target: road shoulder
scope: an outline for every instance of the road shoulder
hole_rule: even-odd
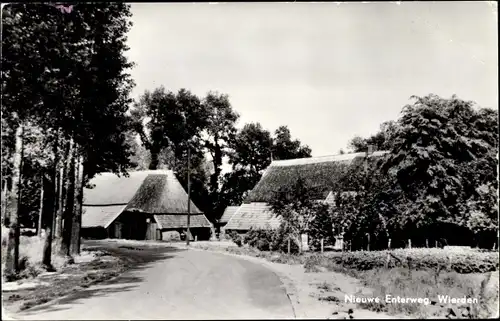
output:
[[[208,248],[204,246],[198,249],[196,245],[192,245],[187,249],[197,251],[207,251],[219,254],[226,255],[260,264],[272,271],[279,277],[284,286],[293,308],[295,317],[299,319],[337,319],[352,318],[375,319],[392,319],[396,317],[388,314],[361,309],[354,304],[349,304],[345,303],[345,294],[353,294],[367,290],[359,284],[358,280],[340,273],[330,272],[308,273],[301,264],[293,265],[270,262],[265,259],[244,255],[235,254],[227,252],[224,248]],[[335,285],[333,290],[325,291],[321,286],[326,283],[332,284],[332,280]],[[176,244],[175,246],[181,248],[186,249],[186,245]]]

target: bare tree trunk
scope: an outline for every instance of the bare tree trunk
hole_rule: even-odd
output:
[[[61,250],[62,240],[62,236],[63,216],[65,205],[64,207],[65,197],[64,199],[65,193],[65,185],[64,183],[67,178],[67,172],[68,164],[67,162],[71,146],[70,147],[70,142],[67,142],[65,148],[66,146],[61,163],[62,165],[59,170],[58,191],[58,196],[57,194],[58,201],[58,205],[57,210],[55,235],[58,252]]]
[[[63,183],[65,178],[64,175],[64,168],[62,167],[58,169],[58,177],[56,182],[57,186],[56,188],[57,190],[57,204],[58,204],[56,212],[56,220],[55,235],[56,239],[60,239],[61,238],[62,228],[62,213],[64,208],[63,199]]]
[[[70,254],[72,255],[76,255],[80,254],[80,247],[81,243],[80,238],[81,225],[82,215],[83,192],[84,184],[83,159],[84,158],[80,157],[77,159],[77,163],[75,167],[76,180],[75,185],[75,202],[73,220],[72,237],[71,235]]]
[[[9,180],[5,179],[3,180],[2,181],[2,209],[1,207],[2,213],[2,223],[6,225],[8,220],[7,217],[7,211],[8,195],[8,181]]]
[[[62,227],[63,197],[63,190],[64,168],[60,166],[57,170],[56,188],[57,192],[55,196],[55,202],[57,205],[54,209],[55,217],[54,236],[53,238],[55,250],[54,253],[59,253],[61,245]]]
[[[44,175],[44,182],[45,196],[43,209],[45,213],[43,216],[47,221],[45,225],[45,234],[43,256],[42,262],[45,266],[47,270],[54,270],[51,263],[52,247],[52,243],[54,236],[56,211],[58,207],[58,174],[59,152],[59,130],[58,128],[53,149],[54,159],[52,178],[50,179]]]
[[[153,146],[150,150],[151,160],[148,169],[153,170],[154,170],[158,169],[159,161],[159,156],[161,149],[160,149],[155,146],[153,149]]]
[[[19,221],[19,208],[21,196],[21,180],[22,182],[21,172],[23,157],[23,126],[20,124],[16,130],[15,143],[15,149],[13,163],[13,170],[12,187],[10,195],[10,202],[11,206],[8,207],[9,213],[9,223],[8,221],[9,233],[7,247],[5,270],[5,275],[9,277],[19,272],[19,236],[20,232]]]
[[[70,256],[70,248],[72,229],[73,217],[74,213],[75,181],[75,162],[73,146],[73,138],[70,141],[69,151],[67,156],[66,171],[65,175],[66,179],[65,190],[65,194],[63,206],[63,217],[62,215],[63,222],[61,244],[60,250],[60,254],[64,256]]]
[[[43,213],[42,217],[44,223],[42,223],[45,229],[44,242],[43,254],[42,263],[48,271],[53,270],[51,262],[53,233],[54,217],[55,195],[55,183],[56,176],[54,172],[52,179],[48,178],[44,172],[43,176],[43,180],[44,196],[43,200],[44,204],[42,209]]]
[[[38,221],[37,234],[40,238],[41,235],[43,218],[43,213],[44,195],[44,183],[43,174],[41,177],[40,200],[39,216]]]

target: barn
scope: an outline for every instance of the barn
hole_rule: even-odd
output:
[[[217,222],[215,227],[216,227],[218,233],[220,233],[224,227],[239,208],[239,206],[227,206],[223,214],[219,220]]]
[[[115,238],[145,240],[162,240],[172,232],[187,233],[188,195],[171,170],[150,170],[129,172],[128,176],[118,176],[112,173],[101,173],[90,181],[90,188],[84,188],[82,223],[82,236],[89,238]],[[190,205],[190,223],[191,239],[210,239],[212,224],[191,200]]]
[[[234,231],[240,233],[245,233],[252,228],[270,228],[274,229],[279,226],[280,218],[275,215],[268,204],[274,193],[284,186],[290,186],[299,178],[303,179],[312,189],[317,200],[333,204],[333,191],[340,180],[351,166],[362,166],[370,160],[378,158],[388,153],[385,151],[355,153],[318,157],[273,161],[263,174],[259,182],[250,192],[247,198],[224,227],[225,234]],[[345,191],[345,193],[352,193],[352,191]]]

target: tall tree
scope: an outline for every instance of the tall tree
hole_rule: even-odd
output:
[[[239,131],[230,145],[232,149],[229,155],[229,163],[236,169],[245,169],[257,173],[259,173],[269,166],[271,162],[271,153],[273,146],[273,141],[270,132],[262,128],[261,123],[250,123],[244,125],[244,127]]]
[[[470,201],[481,197],[483,191],[488,191],[490,186],[493,192],[498,187],[492,178],[497,176],[497,160],[492,151],[498,149],[498,112],[477,108],[473,102],[462,100],[455,96],[449,99],[442,98],[436,95],[429,95],[424,97],[413,97],[415,102],[404,107],[396,132],[392,152],[384,165],[384,172],[396,174],[398,184],[409,201],[407,212],[411,216],[418,227],[447,223],[465,227],[471,215]],[[497,216],[487,214],[493,224],[497,226]],[[476,173],[471,173],[469,169],[474,169]],[[494,209],[493,203],[489,208]]]
[[[149,152],[151,161],[150,159],[149,169],[156,169],[160,166],[170,164],[160,164],[160,160],[164,154],[172,150],[176,157],[181,155],[187,145],[187,141],[199,140],[203,131],[207,125],[207,121],[208,112],[197,97],[186,89],[182,89],[176,94],[167,90],[163,87],[156,88],[153,92],[147,91],[135,102],[131,112],[134,123],[135,130],[140,136],[141,141],[144,146]]]
[[[217,194],[219,190],[219,182],[222,170],[223,157],[227,155],[229,144],[233,140],[236,133],[235,124],[239,116],[233,109],[230,103],[228,95],[222,94],[215,92],[209,92],[204,99],[203,103],[208,114],[206,132],[205,146],[212,157],[213,167],[213,172],[210,178],[210,192],[214,205],[217,201]]]
[[[168,133],[173,134],[172,126],[176,130],[183,122],[182,114],[177,105],[175,95],[171,92],[167,92],[164,87],[159,87],[152,92],[147,91],[134,103],[134,107],[131,111],[136,131],[139,133],[142,143],[150,153],[151,161],[149,165],[149,169],[157,169],[159,164],[160,152],[165,148],[170,147],[170,139]]]
[[[218,203],[217,212],[218,218],[222,214],[225,208],[230,205],[239,205],[243,200],[247,192],[252,189],[259,180],[263,171],[271,162],[272,138],[270,132],[262,128],[261,123],[250,123],[244,125],[242,129],[238,131],[234,138],[230,143],[230,150],[228,154],[228,158],[229,162],[232,166],[232,171],[223,176],[221,185],[220,198]]]
[[[220,195],[220,199],[221,209],[224,210],[228,206],[237,206],[241,204],[244,200],[249,191],[257,184],[261,176],[258,172],[253,171],[245,169],[233,169],[233,171],[226,173],[223,177]]]
[[[71,167],[74,162],[70,159],[82,156],[86,167],[86,181],[96,173],[104,170],[123,172],[128,164],[128,149],[124,142],[123,133],[128,125],[126,111],[129,101],[128,95],[133,84],[125,70],[132,66],[122,54],[127,48],[125,34],[131,26],[127,19],[130,15],[129,5],[114,3],[90,4],[77,3],[77,9],[68,14],[63,14],[52,6],[15,4],[3,9],[4,16],[2,74],[3,92],[2,117],[17,112],[23,121],[31,121],[46,133],[44,150],[53,151],[52,160],[40,168],[41,176],[45,178],[44,188],[64,191],[55,175],[60,171],[59,167],[66,163]],[[46,231],[46,248],[44,262],[50,265],[53,214],[67,199],[59,203],[56,191],[44,190],[43,212],[47,219],[44,224]],[[73,142],[72,152],[65,160],[63,151]],[[66,189],[73,189],[71,183]],[[70,167],[66,172],[72,172]]]
[[[167,90],[163,87],[159,87],[152,92],[146,91],[135,103],[131,111],[135,132],[138,133],[143,146],[137,146],[133,137],[128,133],[128,140],[136,151],[132,159],[137,169],[153,169],[166,168],[174,170],[179,181],[183,187],[187,190],[187,171],[188,165],[187,152],[190,148],[191,182],[191,195],[194,203],[210,216],[211,204],[207,190],[207,174],[204,167],[205,163],[204,146],[206,137],[205,133],[209,120],[209,111],[196,95],[185,89],[181,89],[175,94]]]
[[[394,137],[397,127],[397,123],[394,121],[388,121],[381,124],[379,130],[376,134],[371,136],[367,138],[363,138],[359,136],[357,136],[350,140],[348,146],[353,152],[367,152],[368,145],[372,145],[375,150],[391,150],[393,146],[394,142]]]
[[[278,160],[283,160],[290,159],[311,157],[311,149],[306,145],[302,146],[300,140],[292,140],[290,131],[287,126],[280,126],[275,132],[274,141],[273,148],[272,146],[273,159]]]
[[[22,175],[21,171],[23,158],[23,135],[24,129],[22,124],[18,124],[16,131],[15,144],[15,152],[13,162],[12,186],[9,197],[6,201],[8,202],[7,208],[9,212],[7,224],[9,232],[6,257],[5,274],[8,279],[19,272],[19,240],[20,234],[19,217],[20,199],[22,190],[20,189],[22,180]]]
[[[242,129],[237,133],[234,139],[230,144],[231,150],[228,154],[228,158],[233,170],[231,172],[224,175],[221,193],[220,209],[223,211],[226,206],[231,205],[239,205],[244,199],[246,195],[258,182],[263,172],[270,164],[272,159],[279,160],[308,157],[311,157],[311,151],[309,147],[303,146],[299,140],[292,140],[289,129],[285,126],[281,126],[276,130],[274,140],[269,131],[265,130],[260,123],[250,123],[244,125]]]

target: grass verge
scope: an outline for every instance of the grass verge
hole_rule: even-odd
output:
[[[66,266],[56,272],[39,274],[36,279],[38,283],[31,287],[25,288],[21,286],[17,289],[3,292],[3,302],[6,309],[13,312],[26,310],[72,293],[95,284],[105,281],[117,276],[126,269],[126,263],[122,260],[100,251],[91,251],[93,259],[83,262]],[[22,285],[21,281],[18,282]]]
[[[380,303],[372,302],[358,303],[359,308],[395,315],[404,315],[416,318],[446,317],[451,318],[484,318],[494,316],[498,311],[498,252],[465,252],[453,253],[440,249],[397,250],[392,253],[397,257],[403,257],[401,261],[384,266],[387,255],[386,251],[374,252],[326,253],[322,254],[306,253],[299,255],[289,255],[278,252],[267,252],[243,246],[216,247],[209,244],[197,245],[193,243],[194,247],[262,258],[271,262],[289,264],[303,264],[306,272],[311,273],[328,271],[345,274],[358,279],[369,293],[345,293],[359,297],[379,297]],[[318,287],[326,293],[317,299],[339,304],[338,297],[328,294],[340,290],[335,283],[325,282]],[[416,303],[385,303],[386,295],[396,298],[429,298],[428,304]],[[465,298],[477,299],[478,303],[456,303],[452,304],[440,302],[438,296],[447,296],[454,298]],[[407,257],[414,258],[408,267]]]

